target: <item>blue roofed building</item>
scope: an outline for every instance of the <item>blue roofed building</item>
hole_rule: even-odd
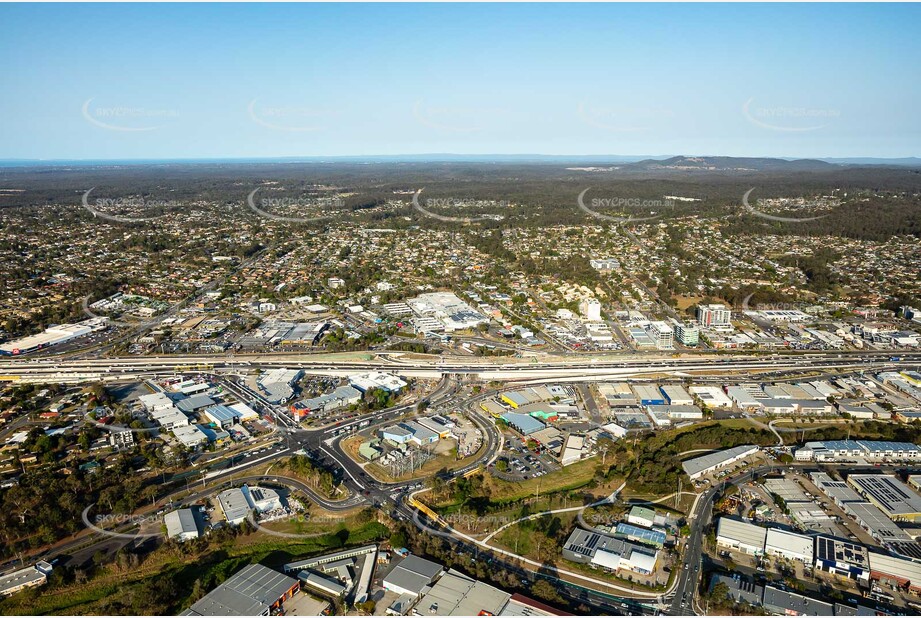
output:
[[[542,430],[546,425],[539,420],[527,414],[513,413],[505,413],[501,418],[507,422],[509,426],[522,435],[527,436]]]
[[[241,418],[241,414],[239,411],[224,405],[216,405],[205,408],[204,413],[207,418],[218,426],[224,429],[240,422]]]
[[[659,530],[649,529],[622,522],[617,525],[615,532],[615,537],[625,539],[660,548],[664,546],[667,537],[665,533]]]

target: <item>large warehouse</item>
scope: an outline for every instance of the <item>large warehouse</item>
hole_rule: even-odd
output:
[[[798,560],[806,564],[812,564],[814,552],[814,538],[772,528],[767,530],[764,549],[766,555],[780,556],[792,560]]]
[[[575,562],[594,565],[613,571],[621,569],[646,574],[653,573],[658,557],[657,550],[626,541],[592,531],[575,528],[563,546],[562,554],[563,558]]]
[[[383,586],[385,590],[392,591],[399,595],[407,594],[415,598],[419,597],[432,583],[436,579],[442,575],[444,569],[441,565],[414,555],[409,555],[385,576],[383,580]]]
[[[829,537],[820,536],[815,539],[815,567],[820,570],[856,580],[865,584],[870,579],[869,553],[866,547],[858,544]]]
[[[695,458],[682,462],[682,467],[689,477],[693,480],[724,467],[728,466],[758,452],[760,447],[752,445],[743,445],[737,447]]]
[[[252,616],[269,615],[273,609],[280,608],[284,601],[296,594],[299,589],[298,580],[258,564],[252,564],[233,575],[190,607],[181,615],[196,616]]]
[[[421,598],[414,611],[414,615],[449,616],[499,616],[510,599],[512,594],[473,579],[457,571],[449,570]]]
[[[105,328],[108,321],[104,318],[94,318],[74,324],[62,324],[50,327],[40,333],[0,344],[0,355],[17,356],[66,342]]]
[[[764,552],[767,530],[759,526],[745,522],[721,516],[718,521],[716,543],[720,546],[737,550],[750,555],[760,555]]]
[[[905,484],[893,476],[868,474],[853,474],[848,477],[847,481],[861,495],[881,510],[894,521],[905,521],[914,522],[921,521],[921,497]]]
[[[905,587],[916,593],[921,592],[921,563],[912,560],[876,553],[870,553],[869,558],[871,579],[879,581],[889,582],[900,587]]]
[[[834,441],[817,441],[807,442],[795,452],[796,459],[802,461],[855,461],[864,460],[873,462],[882,461],[921,461],[921,448],[914,444],[905,442],[875,441],[865,440],[836,440]]]

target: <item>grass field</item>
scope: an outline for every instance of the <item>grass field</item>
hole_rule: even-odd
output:
[[[493,501],[511,501],[547,493],[554,493],[562,491],[569,491],[585,487],[592,479],[601,462],[598,456],[569,465],[557,471],[538,477],[516,482],[511,482],[498,479],[492,479],[494,492],[490,495]],[[605,485],[592,492],[598,495],[605,495],[611,493],[604,490],[609,486]],[[618,485],[611,483],[611,491]]]
[[[490,543],[496,546],[513,552],[532,560],[540,561],[537,551],[538,547],[535,539],[535,535],[531,534],[531,529],[516,523],[495,536]],[[575,525],[577,512],[554,514],[550,517],[558,517],[564,530],[569,530]],[[542,552],[547,548],[541,548]]]
[[[561,470],[539,477],[518,482],[505,481],[489,475],[485,475],[484,486],[490,502],[489,513],[505,512],[504,506],[508,505],[510,509],[521,508],[513,504],[525,499],[539,503],[538,498],[548,498],[552,495],[583,489],[591,483],[601,460],[596,457],[567,466]],[[453,502],[449,497],[435,502],[431,506],[441,514],[456,513],[464,510],[464,504]],[[608,495],[621,484],[621,480],[615,479],[609,482],[599,485],[586,492],[598,498]],[[554,504],[554,508],[558,508],[558,504]],[[532,513],[538,509],[532,508]]]

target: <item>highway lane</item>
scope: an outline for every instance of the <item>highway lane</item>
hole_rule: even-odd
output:
[[[258,363],[259,367],[274,367],[281,366],[298,368],[309,374],[344,376],[369,370],[389,371],[412,377],[434,378],[448,374],[465,376],[472,375],[486,381],[514,382],[558,380],[567,381],[632,379],[665,374],[680,376],[693,376],[695,371],[706,372],[711,378],[715,372],[720,372],[729,379],[744,371],[760,372],[765,379],[793,372],[812,371],[877,371],[921,367],[921,360],[906,360],[897,364],[887,361],[840,359],[830,360],[801,358],[791,362],[769,361],[745,362],[723,359],[689,364],[685,362],[665,364],[653,363],[615,367],[599,364],[590,364],[582,367],[541,365],[489,368],[443,364],[437,366],[403,365],[397,367],[379,363],[345,363],[310,365],[301,361],[264,363]],[[65,363],[56,366],[40,365],[19,365],[0,368],[0,380],[30,382],[114,382],[160,376],[206,372],[239,374],[239,364],[218,362],[190,365],[176,361],[161,361],[138,364],[136,360],[132,365],[121,362],[110,365],[82,366]]]
[[[709,488],[699,498],[694,511],[691,515],[691,534],[686,542],[680,575],[668,613],[672,615],[685,615],[696,614],[696,597],[702,571],[703,546],[704,530],[712,523],[712,508],[716,499],[728,485],[740,485],[756,477],[785,469],[783,465],[766,465],[748,470],[738,475],[726,479],[717,486]],[[807,465],[800,463],[796,463],[791,465]]]
[[[7,357],[0,359],[0,371],[97,370],[116,369],[120,367],[141,368],[171,368],[184,365],[210,365],[241,369],[248,367],[297,365],[306,368],[325,368],[332,371],[339,367],[373,370],[381,370],[401,368],[436,369],[441,371],[477,373],[489,370],[530,371],[536,369],[580,369],[665,367],[703,364],[725,366],[752,363],[758,363],[766,367],[773,365],[787,365],[798,361],[813,365],[868,361],[916,364],[921,362],[921,352],[898,353],[874,351],[847,351],[839,353],[808,353],[761,355],[748,354],[666,355],[658,353],[607,360],[587,354],[561,359],[540,359],[535,357],[515,362],[507,358],[433,357],[421,360],[414,354],[411,361],[402,355],[375,353],[376,360],[336,358],[332,360],[325,355],[271,353],[265,354],[159,355],[89,359],[51,359],[23,357]],[[889,361],[898,357],[900,361]]]

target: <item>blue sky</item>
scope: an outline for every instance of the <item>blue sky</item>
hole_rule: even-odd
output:
[[[803,157],[921,156],[920,5],[741,4],[668,5],[442,4],[369,4],[30,5],[0,4],[0,84],[0,158],[89,159],[317,156],[446,153],[792,156]]]

